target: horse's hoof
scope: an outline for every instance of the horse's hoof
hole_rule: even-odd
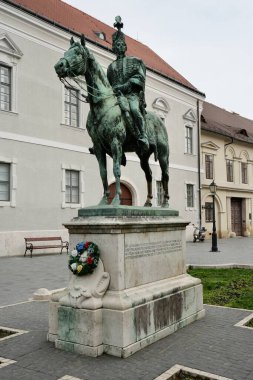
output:
[[[99,203],[98,206],[105,206],[109,204],[108,201],[109,200],[105,197],[103,197]]]
[[[169,203],[167,202],[163,202],[161,206],[163,208],[169,208]]]
[[[152,203],[148,201],[146,201],[144,205],[144,207],[152,207]]]
[[[111,205],[115,206],[119,206],[120,204],[120,199],[115,197],[112,201],[111,204]]]

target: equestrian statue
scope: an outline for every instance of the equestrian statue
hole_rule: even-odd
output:
[[[123,24],[120,16],[116,16],[114,26],[117,30],[112,36],[112,49],[116,56],[116,60],[109,65],[106,75],[103,69],[86,46],[84,37],[82,34],[80,42],[74,41],[73,36],[70,40],[70,47],[56,64],[55,69],[60,80],[64,83],[67,77],[71,78],[77,82],[76,77],[84,75],[87,88],[87,101],[90,106],[86,127],[93,143],[90,152],[96,156],[99,166],[104,192],[99,205],[107,205],[109,196],[106,161],[106,153],[113,158],[113,170],[116,187],[112,205],[116,206],[120,205],[120,198],[121,192],[120,187],[121,165],[126,165],[125,152],[135,152],[139,158],[141,167],[144,171],[147,183],[147,198],[144,206],[152,207],[152,174],[149,164],[150,155],[154,154],[155,161],[159,161],[162,174],[163,197],[162,206],[169,207],[168,202],[169,198],[168,187],[169,177],[168,173],[169,159],[168,135],[163,121],[155,113],[146,111],[145,92],[146,67],[141,59],[125,55],[127,48],[123,31],[122,33]]]

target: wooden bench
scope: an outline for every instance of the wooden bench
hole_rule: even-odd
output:
[[[40,249],[56,248],[60,248],[61,250],[60,254],[62,254],[63,247],[64,248],[66,248],[68,254],[69,243],[66,241],[62,241],[62,237],[35,237],[31,238],[24,238],[25,240],[25,246],[26,244],[24,256],[26,256],[26,251],[30,251],[31,258],[32,256],[33,250]],[[51,244],[38,244],[42,242],[51,242]]]

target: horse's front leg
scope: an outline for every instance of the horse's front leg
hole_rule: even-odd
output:
[[[107,172],[106,153],[95,148],[94,151],[95,154],[98,161],[100,171],[100,175],[102,180],[104,191],[103,197],[99,203],[99,205],[108,205],[109,189],[108,185]]]
[[[120,204],[121,189],[120,187],[121,167],[120,168],[122,157],[122,146],[118,139],[114,138],[112,142],[111,147],[113,162],[113,171],[115,179],[115,195],[113,199],[111,204],[115,206],[121,205]]]

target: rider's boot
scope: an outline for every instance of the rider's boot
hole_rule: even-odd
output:
[[[149,144],[148,139],[146,134],[142,134],[138,139],[138,143],[146,150],[149,150]]]
[[[141,147],[146,151],[150,150],[148,149],[150,148],[148,139],[147,134],[145,130],[144,124],[144,120],[142,120],[139,124],[139,128],[140,134],[138,138],[138,142]]]

